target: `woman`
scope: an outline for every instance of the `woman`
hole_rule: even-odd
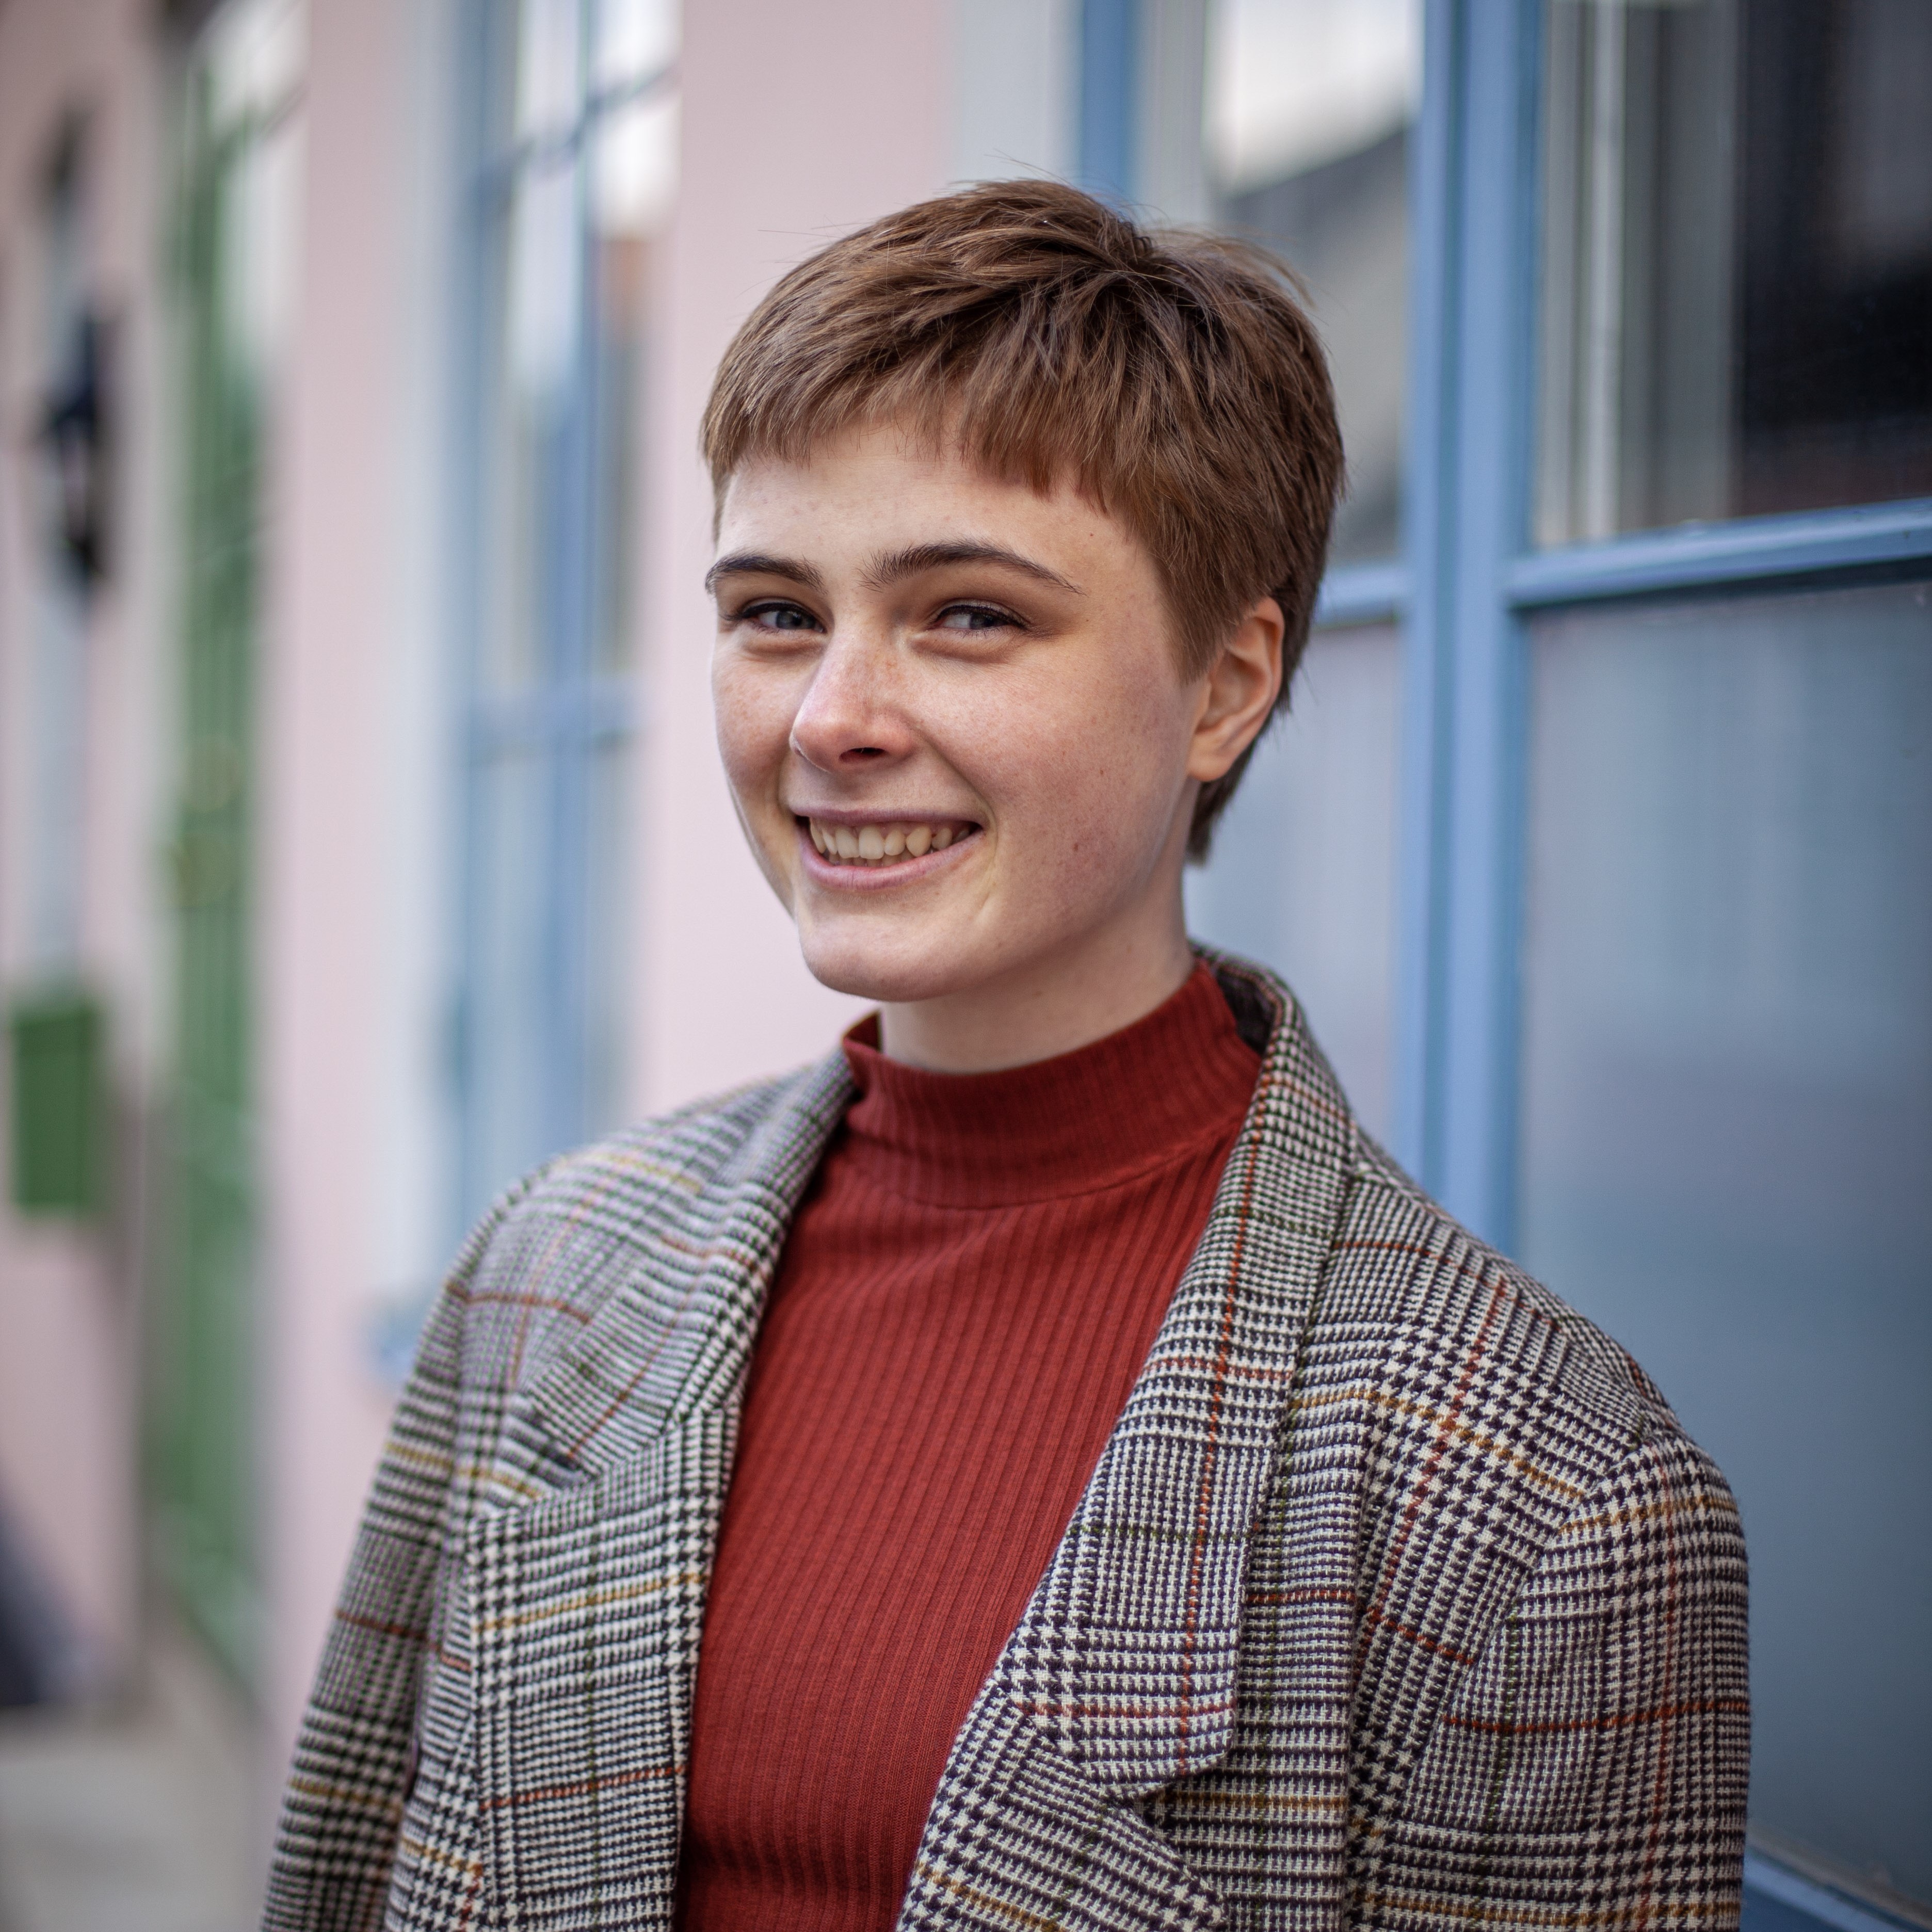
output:
[[[1286,989],[1260,969],[1190,948],[1180,893],[1305,642],[1342,464],[1328,378],[1310,325],[1263,259],[1230,243],[1149,236],[1074,190],[1030,182],[981,188],[909,209],[832,245],[780,282],[728,352],[704,424],[718,509],[714,684],[720,746],[742,826],[818,977],[879,1006],[826,1061],[560,1160],[501,1202],[464,1250],[400,1408],[298,1750],[269,1899],[269,1925],[784,1928],[1735,1924],[1748,1732],[1742,1541],[1724,1484],[1627,1356],[1424,1198],[1360,1130]]]

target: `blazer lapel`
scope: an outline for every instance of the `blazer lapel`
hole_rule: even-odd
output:
[[[793,1214],[850,1094],[843,1059],[836,1056],[808,1071],[747,1142],[701,1182],[683,1181],[620,1144],[593,1156],[612,1167],[600,1212],[628,1216],[638,1228],[640,1262],[574,1346],[556,1358],[506,1434],[530,1434],[532,1463],[567,1469],[575,1480],[553,1494],[478,1520],[466,1544],[478,1790],[488,1893],[501,1922],[535,1932],[668,1927],[671,1918],[699,1635],[720,1516],[730,1478],[744,1376],[762,1306]]]
[[[1227,1166],[1204,1232],[1124,1412],[1041,1582],[956,1740],[929,1816],[901,1926],[1195,1927],[1220,1922],[1219,1904],[1144,1814],[1141,1800],[1217,1764],[1236,1738],[1240,1642],[1250,1549],[1270,1497],[1303,1336],[1341,1212],[1354,1132],[1346,1102],[1280,983],[1216,961],[1223,986],[1250,1035],[1266,1026],[1268,1045],[1250,1114]],[[1339,1793],[1346,1764],[1339,1754],[1331,1771]]]
[[[543,1504],[480,1520],[468,1544],[479,1797],[489,1892],[505,1923],[531,1928],[646,1927],[669,1922],[688,1734],[688,1706],[712,1535],[729,1459],[730,1420],[715,1410],[671,1426],[627,1462]]]

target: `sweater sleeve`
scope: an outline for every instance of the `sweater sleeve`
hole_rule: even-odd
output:
[[[412,1742],[433,1630],[438,1573],[452,1535],[460,1535],[457,1451],[461,1422],[464,1336],[470,1282],[506,1214],[527,1190],[527,1182],[501,1200],[467,1241],[425,1329],[379,1463],[292,1755],[267,1886],[262,1932],[344,1932],[380,1923],[412,1771]]]
[[[1629,1451],[1572,1513],[1442,1710],[1393,1828],[1359,1874],[1355,1910],[1364,1922],[1418,1928],[1498,1924],[1728,1928],[1738,1925],[1749,1758],[1745,1554],[1736,1504],[1715,1466],[1666,1418],[1647,1414]]]

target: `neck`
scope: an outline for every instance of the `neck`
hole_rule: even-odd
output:
[[[971,1074],[1024,1065],[1072,1052],[1130,1025],[1162,1004],[1184,983],[1194,968],[1177,876],[1170,904],[1162,908],[1162,916],[1136,921],[1124,931],[1112,923],[1045,961],[1033,961],[974,987],[926,1000],[884,1004],[881,1008],[880,1047],[887,1058],[935,1072]]]

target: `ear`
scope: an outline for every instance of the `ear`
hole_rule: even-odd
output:
[[[1204,678],[1186,770],[1189,776],[1208,784],[1224,776],[1264,727],[1282,686],[1286,621],[1277,601],[1271,596],[1260,599],[1239,622]]]

